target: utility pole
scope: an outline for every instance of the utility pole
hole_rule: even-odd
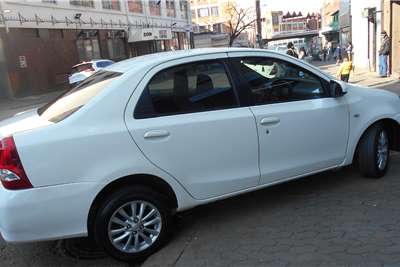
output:
[[[259,48],[263,48],[262,33],[261,16],[260,0],[256,0],[255,4],[256,8],[256,17],[257,35],[257,40]]]

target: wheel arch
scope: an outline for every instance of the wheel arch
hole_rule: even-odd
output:
[[[87,227],[89,236],[93,235],[92,234],[92,226],[94,222],[96,215],[101,204],[106,198],[110,194],[124,186],[133,186],[138,185],[147,187],[166,197],[174,213],[178,207],[178,202],[176,194],[173,189],[171,185],[167,183],[164,179],[153,175],[147,174],[136,174],[119,178],[106,185],[96,196],[92,202],[89,211],[87,223]]]
[[[391,118],[384,118],[377,120],[370,124],[367,128],[363,130],[362,134],[358,137],[357,143],[353,152],[353,161],[354,163],[357,157],[359,145],[362,139],[370,128],[377,124],[382,123],[389,131],[390,149],[396,151],[400,151],[400,124],[395,120]]]

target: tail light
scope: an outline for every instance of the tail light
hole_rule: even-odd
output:
[[[12,136],[4,138],[0,142],[0,180],[5,188],[11,190],[28,189],[33,187],[28,178],[23,168],[22,163],[18,154],[16,146],[14,140]]]
[[[96,70],[92,67],[89,68],[84,70],[84,72],[93,72]]]

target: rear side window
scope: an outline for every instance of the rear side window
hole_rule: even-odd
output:
[[[113,81],[119,77],[122,73],[106,71],[99,71],[94,74],[85,80],[76,87],[68,91],[57,98],[51,102],[42,107],[38,111],[39,115],[45,119],[52,122],[58,122],[64,119],[69,116],[89,102],[91,100],[100,92]]]
[[[139,119],[177,114],[206,111],[212,110],[229,108],[238,106],[232,86],[225,69],[224,65],[218,61],[208,61],[206,62],[200,62],[182,65],[164,70],[155,75],[151,80],[143,92],[141,97],[135,109],[135,118]]]
[[[94,69],[92,65],[92,63],[88,63],[84,64],[81,64],[72,68],[71,74],[72,74],[84,71],[94,71]]]
[[[96,65],[98,68],[104,68],[113,64],[113,62],[111,61],[99,61],[101,62],[97,62]]]

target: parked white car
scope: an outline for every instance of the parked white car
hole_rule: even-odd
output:
[[[90,76],[98,70],[105,68],[113,64],[114,64],[114,62],[110,60],[100,59],[102,60],[94,60],[86,62],[82,62],[78,64],[73,66],[72,69],[71,73],[68,78],[70,86],[73,87],[75,86]]]
[[[400,150],[400,100],[397,95],[383,90],[364,88],[338,81],[313,66],[283,54],[265,50],[219,48],[172,52],[142,56],[117,63],[95,73],[75,88],[43,107],[20,114],[1,123],[0,170],[0,232],[7,242],[23,242],[91,235],[109,254],[120,260],[131,261],[141,260],[156,251],[167,239],[173,214],[203,204],[317,173],[357,163],[362,174],[369,177],[381,178],[388,170],[390,150]]]

